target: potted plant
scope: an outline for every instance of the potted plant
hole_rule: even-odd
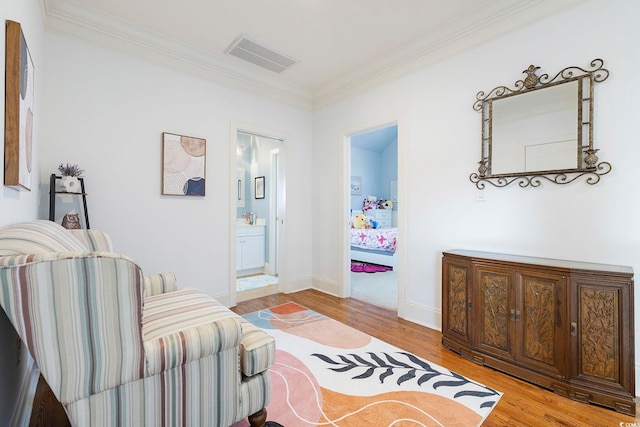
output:
[[[58,170],[62,176],[61,183],[66,192],[74,193],[72,192],[78,192],[80,188],[80,184],[78,178],[81,177],[84,172],[77,164],[70,165],[68,162],[65,166],[61,163],[58,168]]]

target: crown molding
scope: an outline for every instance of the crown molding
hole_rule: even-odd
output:
[[[310,111],[312,107],[310,92],[302,88],[264,77],[246,70],[246,67],[236,66],[233,61],[214,53],[198,50],[157,33],[146,30],[126,22],[85,7],[62,0],[44,0],[45,10],[45,24],[48,29],[69,35],[148,60],[237,89],[246,91]]]
[[[518,30],[554,15],[563,12],[591,0],[522,0],[507,8],[499,7],[473,11],[453,22],[449,22],[437,29],[428,40],[422,40],[394,53],[364,69],[343,76],[334,80],[312,92],[313,108],[316,110],[363,91],[400,78],[420,69],[504,35]]]
[[[236,89],[246,91],[305,110],[316,110],[366,90],[394,80],[460,52],[572,8],[590,0],[521,0],[506,7],[503,2],[495,2],[493,6],[472,10],[435,30],[427,41],[421,40],[394,51],[362,68],[338,77],[320,87],[310,90],[253,72],[245,66],[219,54],[195,49],[190,46],[68,0],[43,0],[46,28],[89,41],[179,70]]]

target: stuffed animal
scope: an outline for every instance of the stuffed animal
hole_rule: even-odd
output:
[[[366,215],[362,214],[358,214],[354,216],[353,227],[357,229],[362,229],[367,228],[366,226],[368,221]]]
[[[377,197],[373,196],[366,196],[368,197],[363,200],[363,211],[371,210],[376,208],[377,202]]]
[[[384,209],[393,209],[393,202],[389,200],[387,200],[383,202]]]

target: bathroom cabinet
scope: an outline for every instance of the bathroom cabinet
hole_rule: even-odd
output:
[[[238,226],[236,234],[236,270],[238,271],[254,269],[263,267],[265,263],[265,226],[259,225],[249,225],[245,226]]]

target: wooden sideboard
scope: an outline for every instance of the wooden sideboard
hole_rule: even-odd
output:
[[[442,341],[444,346],[479,364],[491,367],[541,386],[572,399],[605,406],[625,414],[635,415],[634,303],[633,294],[633,269],[628,267],[460,250],[442,252]]]

